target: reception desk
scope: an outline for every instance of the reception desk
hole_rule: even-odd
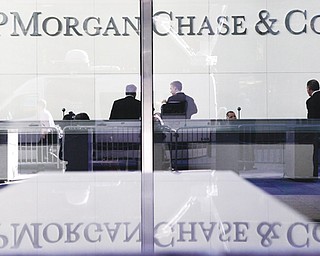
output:
[[[181,170],[201,170],[205,169],[218,170],[232,170],[236,172],[247,171],[255,169],[257,164],[261,164],[262,151],[267,152],[270,156],[264,163],[264,169],[271,169],[275,165],[281,165],[283,176],[291,178],[313,178],[318,176],[318,170],[317,158],[313,159],[318,146],[318,125],[307,120],[239,120],[235,121],[217,120],[188,120],[166,120],[167,129],[161,129],[155,132],[154,138],[156,154],[156,170],[166,169]],[[65,141],[70,132],[81,132],[82,128],[90,130],[90,140],[86,138],[82,146],[71,147],[71,152],[75,153],[75,161],[78,161],[77,149],[89,149],[85,152],[86,156],[80,159],[85,160],[84,170],[141,170],[141,146],[141,130],[140,123],[106,122],[98,125],[65,127]],[[93,161],[89,166],[88,161]]]
[[[318,145],[318,135],[317,126],[311,123],[305,122],[296,124],[292,122],[286,123],[268,121],[266,123],[242,120],[240,121],[221,121],[218,123],[203,126],[189,125],[179,128],[176,131],[169,139],[173,149],[172,156],[173,167],[178,170],[189,169],[199,169],[206,168],[224,170],[232,170],[236,172],[255,169],[258,161],[257,149],[272,152],[274,158],[269,160],[270,168],[275,164],[275,159],[279,156],[280,160],[277,160],[277,164],[283,166],[283,176],[290,178],[313,178],[318,177],[318,161],[317,157]],[[202,154],[196,153],[200,150]]]

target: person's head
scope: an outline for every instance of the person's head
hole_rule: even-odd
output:
[[[311,79],[313,80],[309,80],[307,83],[307,92],[309,96],[311,96],[313,92],[319,90],[319,82],[315,79]]]
[[[129,84],[126,86],[126,90],[125,94],[128,95],[130,95],[134,97],[136,97],[136,95],[137,87],[133,84]]]
[[[179,81],[174,81],[170,83],[170,92],[173,96],[174,95],[178,92],[182,91],[182,83]]]
[[[74,120],[90,120],[90,119],[87,113],[82,112],[77,114],[76,114],[74,118]]]
[[[65,115],[64,114],[63,120],[73,120],[75,116],[75,113],[73,111],[69,111],[69,113]]]
[[[45,100],[43,99],[39,99],[38,102],[38,108],[39,110],[43,110],[46,109],[47,104]]]
[[[228,111],[226,114],[227,121],[228,120],[236,120],[237,119],[236,115],[234,111]]]

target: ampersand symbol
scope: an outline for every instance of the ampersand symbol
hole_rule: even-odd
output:
[[[270,247],[272,244],[272,239],[278,239],[280,238],[278,234],[276,233],[275,228],[277,226],[281,226],[281,224],[280,223],[276,223],[270,224],[266,222],[262,222],[264,223],[259,224],[257,228],[257,231],[259,235],[260,235],[262,239],[261,242],[262,246],[266,247]]]
[[[269,19],[270,15],[268,11],[264,10],[261,10],[259,14],[260,21],[258,22],[257,23],[255,27],[256,32],[260,34],[260,35],[264,35],[268,33],[271,33],[272,35],[276,35],[280,32],[278,31],[274,31],[272,28],[272,27],[277,20],[278,19]],[[261,31],[259,27],[263,25],[266,29],[265,31]],[[268,22],[271,22],[269,26]]]

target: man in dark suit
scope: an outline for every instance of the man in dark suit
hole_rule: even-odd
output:
[[[306,106],[308,111],[307,116],[308,119],[319,119],[320,117],[320,98],[319,83],[317,80],[313,79],[307,82],[307,92],[310,97],[306,102]]]
[[[317,80],[313,79],[307,82],[307,92],[310,97],[309,98],[306,102],[307,111],[307,118],[310,119],[320,119],[320,98],[319,83]],[[313,142],[314,146],[313,153],[313,168],[314,166],[313,175],[314,177],[318,177],[319,151],[318,135],[311,135],[311,138],[310,138]]]
[[[141,117],[141,103],[139,100],[135,99],[136,95],[137,88],[134,84],[130,84],[126,86],[126,97],[114,101],[110,115],[109,119],[140,119]]]
[[[177,102],[183,102],[185,101],[187,105],[186,114],[186,118],[189,119],[190,119],[192,115],[197,113],[198,112],[197,107],[195,103],[193,98],[189,96],[182,92],[182,83],[179,81],[172,81],[170,85],[170,93],[173,95],[169,97],[167,101],[164,101],[164,103]]]

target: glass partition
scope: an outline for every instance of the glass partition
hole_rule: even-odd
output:
[[[1,97],[0,117],[4,126],[19,128],[19,169],[23,172],[35,172],[46,169],[65,171],[68,164],[61,151],[65,143],[64,132],[67,131],[69,136],[70,131],[90,133],[91,148],[89,161],[99,162],[99,169],[129,169],[122,164],[113,163],[102,166],[101,161],[122,162],[135,160],[135,170],[141,170],[140,135],[131,138],[125,145],[123,136],[127,136],[130,131],[141,127],[140,52],[140,32],[139,1],[127,3],[127,1],[81,1],[81,7],[76,6],[73,1],[30,1],[26,4],[16,2],[4,1],[1,17],[1,35],[4,46],[0,50],[2,55],[7,61],[2,63],[0,78],[3,93]],[[132,147],[135,157],[129,157],[119,154],[111,155],[106,153],[106,149],[111,150],[114,146],[118,151]],[[95,134],[95,129],[98,125],[100,134],[104,128],[107,134],[102,141],[101,136]],[[86,166],[81,169],[95,169],[95,162]],[[87,148],[88,143],[80,144],[76,148]]]
[[[317,15],[313,10],[315,6],[313,1],[308,1],[299,4],[268,1],[252,1],[244,0],[235,2],[227,1],[175,1],[155,0],[154,5],[154,94],[156,112],[161,112],[162,102],[170,97],[170,83],[177,80],[182,83],[183,91],[193,98],[198,108],[197,113],[193,115],[191,119],[225,119],[226,111],[233,110],[240,117],[246,119],[257,119],[306,118],[305,102],[308,97],[305,89],[307,80],[318,77],[314,65],[318,56],[313,50],[316,44],[318,29]]]
[[[264,1],[177,1],[153,0],[154,36],[153,40],[154,54],[154,105],[155,119],[154,154],[155,252],[188,252],[204,254],[252,254],[257,255],[291,253],[313,253],[317,250],[305,232],[300,238],[291,232],[298,226],[311,227],[318,219],[307,210],[303,200],[315,202],[319,192],[313,191],[318,183],[318,121],[306,120],[307,81],[318,76],[314,71],[317,55],[314,51],[318,30],[318,15],[314,10],[314,1],[308,1],[303,3]],[[297,184],[288,185],[287,181],[297,182],[303,180],[300,191]],[[307,240],[311,243],[299,243]],[[266,242],[265,237],[271,238]]]
[[[295,2],[255,1],[152,0],[138,1],[89,0],[75,1],[32,0],[27,1],[2,1],[0,20],[1,55],[3,60],[0,71],[0,157],[0,199],[2,203],[0,234],[0,254],[120,254],[188,254],[192,255],[267,254],[317,254],[319,241],[319,210],[310,210],[301,202],[311,200],[298,194],[307,192],[318,201],[319,121],[306,119],[306,81],[317,76],[317,37],[319,31],[316,1]],[[289,188],[284,182],[302,182]],[[279,183],[278,191],[274,194],[274,186]]]
[[[102,0],[72,1],[31,0],[27,1],[2,1],[0,15],[1,55],[5,61],[1,62],[0,80],[1,94],[0,118],[1,194],[4,210],[1,214],[1,254],[91,254],[128,252],[141,253],[141,118],[140,33],[140,1],[106,1]]]

